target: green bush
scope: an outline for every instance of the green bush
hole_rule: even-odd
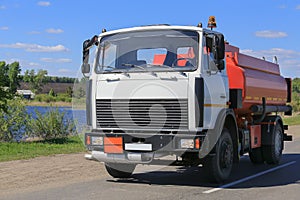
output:
[[[36,95],[34,100],[40,102],[48,102],[46,103],[55,102],[71,102],[72,100],[72,98],[67,95],[68,94],[62,93],[56,94],[54,97],[51,93],[51,96],[49,91],[49,94],[40,94]]]
[[[57,96],[56,95],[54,91],[53,88],[51,88],[48,95],[53,97]]]
[[[64,93],[61,93],[57,95],[57,101],[67,102],[71,102],[72,100],[72,99],[68,94]]]
[[[39,112],[40,111],[35,110],[36,115],[36,119],[32,118],[29,120],[28,127],[30,130],[30,136],[43,138],[44,139],[61,138],[66,137],[70,135],[75,135],[76,133],[75,123],[72,120],[66,119],[65,114],[64,112],[61,112],[57,109],[51,108],[48,112],[43,115]]]
[[[42,102],[42,95],[35,95],[34,100],[40,102]]]
[[[23,102],[18,98],[11,100],[8,101],[7,105],[8,107],[7,112],[1,111],[0,112],[0,141],[8,142],[16,140],[18,141],[22,139],[23,135],[26,134],[27,130],[27,124],[29,119],[29,115],[27,114],[25,106]]]

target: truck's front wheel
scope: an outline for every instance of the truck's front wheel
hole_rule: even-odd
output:
[[[113,163],[105,163],[105,167],[109,175],[110,175],[115,178],[127,178],[131,177],[132,174],[136,166],[135,164],[131,164]]]
[[[208,155],[204,164],[204,169],[210,177],[208,178],[211,179],[217,182],[221,182],[227,179],[230,175],[232,170],[233,164],[233,142],[230,134],[228,130],[227,129],[223,129],[221,136],[218,141],[216,145],[215,153],[212,157],[212,155]]]

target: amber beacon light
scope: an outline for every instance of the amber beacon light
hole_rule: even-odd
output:
[[[216,22],[215,16],[210,16],[209,18],[207,27],[211,29],[212,31],[212,29],[217,27]]]

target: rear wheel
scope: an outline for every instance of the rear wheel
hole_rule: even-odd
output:
[[[132,174],[136,166],[135,164],[131,164],[113,163],[105,163],[105,167],[109,175],[110,175],[115,178],[127,178],[131,177]]]
[[[233,164],[233,144],[231,136],[228,130],[227,129],[223,129],[221,136],[218,141],[216,145],[216,147],[215,154],[212,156],[208,155],[204,164],[204,169],[207,174],[212,181],[217,182],[221,182],[227,179],[230,175],[232,170]]]
[[[272,141],[271,140],[271,145],[267,145],[263,146],[263,156],[266,163],[271,164],[278,164],[281,158],[282,153],[283,149],[283,131],[279,123],[277,123],[271,137]]]

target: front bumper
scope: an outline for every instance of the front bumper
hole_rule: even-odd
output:
[[[187,152],[198,153],[201,147],[202,142],[204,141],[205,135],[204,133],[190,134],[154,134],[156,135],[148,134],[128,134],[124,133],[114,134],[110,134],[98,132],[85,133],[85,144],[88,150],[92,152],[92,158],[102,162],[123,163],[149,164],[155,161],[155,159],[170,155],[175,155],[180,156]],[[92,144],[91,139],[94,137],[103,137],[103,144]],[[192,143],[188,145],[182,143],[186,141],[195,141]]]

